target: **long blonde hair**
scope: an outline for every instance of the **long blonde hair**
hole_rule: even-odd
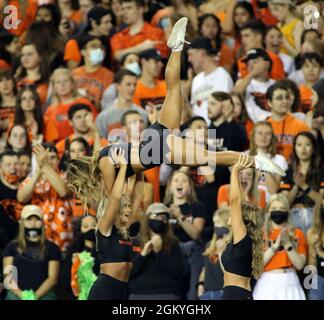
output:
[[[19,229],[17,239],[18,247],[17,249],[20,254],[24,254],[22,253],[26,252],[27,246],[25,232],[24,219],[21,219],[19,222]],[[45,236],[45,232],[44,223],[42,223],[42,233],[40,236],[40,242],[39,240],[41,255],[44,259],[45,251],[45,240],[46,240]]]
[[[257,147],[254,140],[255,140],[255,137],[256,129],[261,126],[265,126],[269,128],[271,130],[271,134],[272,136],[270,144],[268,147],[267,152],[271,154],[272,158],[273,157],[276,155],[277,149],[277,139],[274,133],[272,126],[269,122],[265,121],[260,121],[255,124],[252,131],[250,139],[250,146],[249,151],[250,149],[249,155],[254,156],[257,154]]]
[[[242,204],[242,211],[243,219],[245,223],[247,230],[248,234],[251,238],[253,242],[253,249],[252,256],[253,254],[252,269],[252,274],[255,279],[258,279],[262,273],[264,264],[263,261],[263,249],[262,230],[261,215],[258,207],[254,203],[244,201]]]
[[[72,95],[73,98],[77,98],[79,96],[76,83],[74,79],[70,70],[66,68],[57,68],[53,73],[50,79],[50,84],[49,91],[51,94],[51,103],[53,104],[57,104],[62,102],[60,97],[56,92],[54,83],[56,78],[61,75],[66,75],[72,83],[73,84]]]
[[[164,202],[167,205],[169,205],[173,203],[173,195],[171,191],[171,184],[173,179],[175,175],[180,173],[184,175],[188,178],[190,190],[188,195],[187,196],[187,203],[191,204],[198,201],[197,198],[196,192],[195,191],[193,182],[191,178],[187,173],[180,170],[176,170],[178,171],[174,171],[168,181],[165,193]]]
[[[229,231],[228,238],[232,238],[232,232],[230,227],[228,224],[228,222],[230,214],[229,207],[222,207],[215,212],[213,217],[213,221],[215,224],[215,219],[217,215],[219,217],[224,227],[228,228],[230,232]],[[216,243],[217,239],[217,235],[214,233],[211,240],[205,250],[203,254],[203,256],[207,256],[209,257],[213,255],[218,254],[217,249]]]

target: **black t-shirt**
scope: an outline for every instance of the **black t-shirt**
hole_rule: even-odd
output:
[[[16,213],[17,208],[19,204],[17,200],[17,190],[12,190],[14,189],[9,188],[0,181],[0,231],[2,242],[4,246],[0,249],[3,249],[5,245],[16,237],[18,229],[18,223],[16,219],[17,214]]]
[[[206,213],[206,209],[204,204],[200,202],[195,202],[191,204],[191,205],[187,203],[179,206],[180,209],[183,215],[186,216],[187,221],[191,222],[192,223],[194,219],[199,217],[204,219],[206,221],[208,218]],[[193,241],[190,237],[184,230],[179,223],[175,223],[174,225],[173,223],[174,229],[174,233],[176,237],[181,241],[179,242],[184,242]]]
[[[219,259],[218,258],[216,262],[211,261],[214,260],[208,256],[204,257],[205,275],[204,287],[205,291],[211,291],[222,290],[224,285],[224,277],[223,272],[220,265]]]
[[[18,276],[18,287],[22,290],[26,290],[30,289],[37,290],[43,282],[47,279],[48,275],[48,266],[50,261],[61,261],[61,253],[59,247],[51,241],[45,240],[45,246],[44,257],[42,257],[40,248],[39,243],[34,243],[27,241],[27,248],[25,252],[21,254],[18,251],[18,243],[16,239],[7,245],[3,253],[3,257],[14,257],[13,265],[17,268]]]
[[[216,129],[216,139],[215,144],[218,151],[224,151],[229,150],[238,151],[242,151],[246,150],[247,142],[247,137],[245,127],[237,123],[233,122],[225,122],[216,128],[212,122],[208,129]]]
[[[285,190],[289,191],[293,188],[295,184],[294,179],[294,171],[292,166],[289,166],[285,177],[283,177],[280,186],[280,191],[284,191]],[[308,195],[308,193],[306,189],[306,194],[303,190],[299,190],[293,204],[302,204],[306,207],[312,207],[316,204],[315,203]],[[310,180],[305,182],[310,185],[312,189],[318,190],[322,187],[324,186],[324,170],[322,166],[320,169],[316,170],[315,174],[317,182],[313,186]]]

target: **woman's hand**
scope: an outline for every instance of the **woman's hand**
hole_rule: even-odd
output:
[[[203,284],[199,284],[197,287],[197,296],[200,297],[204,294],[205,291],[204,286]]]
[[[174,204],[173,203],[170,207],[170,212],[175,218],[179,219],[182,214],[180,209],[179,206],[178,206]]]
[[[276,240],[272,246],[273,250],[276,251],[278,250],[281,244],[282,238],[287,236],[286,235],[287,229],[285,228],[283,228],[280,232]]]
[[[140,254],[144,257],[148,255],[153,249],[153,244],[151,239],[150,241],[146,242],[143,248],[143,249]]]
[[[48,153],[43,146],[39,144],[40,145],[35,145],[33,148],[33,153],[34,153],[36,157],[36,161],[39,168],[41,168],[46,165],[48,165]]]
[[[154,235],[151,239],[152,244],[153,246],[153,250],[154,252],[158,252],[162,249],[163,243],[162,239],[160,235]]]
[[[125,150],[121,148],[114,147],[112,150],[111,154],[112,155],[108,157],[111,162],[115,165],[119,167],[127,166],[127,161],[125,157]]]
[[[312,245],[316,244],[319,240],[319,235],[312,232],[312,233],[309,234],[309,240],[308,240],[310,245]]]
[[[245,169],[253,167],[254,163],[254,159],[253,158],[243,154],[240,154],[239,157],[238,161],[234,164],[233,169],[234,170],[241,171]]]

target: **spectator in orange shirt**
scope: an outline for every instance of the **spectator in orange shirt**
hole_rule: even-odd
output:
[[[110,46],[108,36],[110,35],[114,25],[115,21],[113,14],[111,11],[101,6],[95,6],[88,12],[87,17],[87,28],[82,32],[74,38],[70,38],[66,43],[64,53],[64,59],[67,63],[68,68],[71,70],[79,66],[82,60],[80,45],[82,44],[82,38],[87,35],[95,37],[102,37],[103,41],[106,51],[106,58],[103,65],[107,67],[111,65]]]
[[[36,145],[33,150],[35,154],[37,164],[35,172],[24,180],[20,186],[17,195],[18,202],[26,203],[30,202],[41,207],[44,213],[45,231],[47,238],[52,241],[60,247],[61,251],[66,251],[73,237],[71,221],[72,215],[71,209],[67,195],[67,190],[63,174],[58,173],[58,168],[59,160],[56,148],[50,144]]]
[[[300,85],[299,88],[301,96],[301,108],[302,112],[307,112],[312,109],[318,98],[316,92],[312,89],[313,85],[319,81],[321,73],[323,70],[323,58],[318,54],[314,52],[306,53],[301,57],[300,66],[304,76],[305,83]]]
[[[241,39],[244,53],[253,48],[263,49],[263,43],[265,35],[265,27],[263,23],[257,20],[251,20],[242,26],[240,31],[241,35]],[[285,78],[284,66],[279,56],[274,53],[268,50],[267,52],[272,62],[272,66],[270,72],[270,77],[275,80],[280,80]],[[237,62],[238,69],[240,78],[244,78],[248,73],[247,65],[243,62],[243,58],[240,58]]]
[[[69,123],[73,129],[73,133],[64,139],[60,140],[56,145],[60,159],[62,157],[64,152],[71,141],[77,137],[81,137],[85,139],[89,145],[91,149],[91,153],[98,150],[103,146],[107,146],[108,141],[100,137],[99,132],[93,120],[93,114],[91,108],[85,104],[80,103],[76,104],[73,104],[68,111]]]
[[[76,82],[78,88],[82,90],[85,96],[87,96],[90,100],[95,106],[98,111],[100,111],[100,102],[104,91],[113,81],[114,74],[108,69],[102,66],[103,61],[106,53],[104,45],[101,39],[96,37],[90,36],[85,36],[83,39],[83,43],[81,47],[82,48],[81,53],[84,59],[84,65],[80,67],[73,70],[73,76]]]
[[[262,209],[265,209],[266,205],[266,194],[264,190],[258,188],[258,181],[257,177],[255,173],[256,171],[252,168],[248,168],[240,171],[239,177],[242,189],[246,196],[246,200],[252,202],[258,206]],[[230,204],[230,185],[228,184],[220,187],[218,191],[217,204],[218,208],[224,207],[228,207]]]
[[[168,50],[165,42],[163,30],[154,27],[144,21],[144,0],[122,0],[123,20],[128,26],[127,28],[115,34],[111,39],[111,45],[113,56],[119,62],[124,55],[131,52],[138,53],[145,50],[154,48],[160,50],[164,58],[168,55]]]
[[[28,131],[29,137],[32,142],[45,142],[54,141],[58,140],[58,133],[54,124],[49,118],[45,116],[43,118],[39,97],[34,87],[23,87],[18,93],[16,110],[14,122],[15,124],[19,124],[26,127]]]
[[[35,85],[40,99],[41,104],[44,104],[46,102],[48,86],[48,82],[47,84],[49,73],[48,62],[45,57],[44,53],[41,48],[32,43],[27,43],[21,48],[20,64],[16,72],[15,76],[17,83],[18,88],[27,85]]]
[[[278,81],[268,89],[266,95],[272,114],[267,120],[272,126],[278,142],[278,153],[283,155],[288,162],[292,153],[293,147],[293,139],[299,132],[304,131],[308,131],[310,130],[304,122],[294,117],[290,112],[291,103],[290,102],[289,92],[285,83],[285,82]]]
[[[50,84],[52,93],[51,100],[51,104],[45,112],[45,116],[49,117],[55,125],[57,129],[59,137],[58,138],[59,140],[63,139],[67,137],[73,133],[73,129],[70,124],[68,120],[68,111],[71,106],[78,103],[87,104],[91,109],[95,117],[97,113],[96,109],[90,101],[86,98],[79,95],[76,84],[71,72],[67,69],[63,68],[57,68],[52,75]]]
[[[16,103],[16,92],[14,79],[10,70],[5,70],[0,72],[0,139],[2,143],[6,138],[5,133],[11,123],[13,123],[15,111]]]
[[[141,106],[145,108],[148,103],[152,103],[155,105],[162,105],[167,93],[165,80],[158,80],[161,73],[163,66],[161,53],[153,48],[148,50],[144,51],[140,54],[141,60],[140,58],[142,73],[140,79],[138,80],[133,100],[135,104]]]
[[[281,194],[273,194],[267,208],[268,215],[265,224],[264,240],[265,244],[264,259],[264,270],[255,287],[253,293],[254,300],[306,300],[305,295],[296,272],[302,270],[306,262],[307,252],[307,243],[305,235],[300,229],[293,227],[290,220],[290,207],[287,198]]]
[[[199,32],[201,36],[209,38],[212,42],[213,47],[218,53],[219,65],[223,67],[228,71],[231,72],[231,68],[234,61],[234,54],[231,48],[225,44],[221,37],[222,29],[221,24],[219,18],[212,14],[205,14],[199,18]]]

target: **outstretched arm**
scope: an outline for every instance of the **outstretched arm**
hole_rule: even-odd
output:
[[[112,150],[112,159],[115,165],[119,164],[119,172],[113,186],[111,193],[109,197],[109,201],[108,205],[104,214],[101,218],[98,223],[98,229],[103,235],[107,235],[110,231],[113,225],[115,219],[119,212],[120,208],[120,203],[123,193],[126,176],[126,171],[127,165],[126,160],[124,157],[125,150],[121,149],[116,148]]]
[[[241,154],[238,161],[232,168],[231,174],[230,191],[230,211],[231,223],[233,232],[234,240],[234,244],[239,242],[241,240],[246,236],[247,230],[245,224],[243,220],[242,203],[244,199],[244,194],[241,188],[241,185],[239,179],[239,172],[244,169],[250,167],[250,158]]]

